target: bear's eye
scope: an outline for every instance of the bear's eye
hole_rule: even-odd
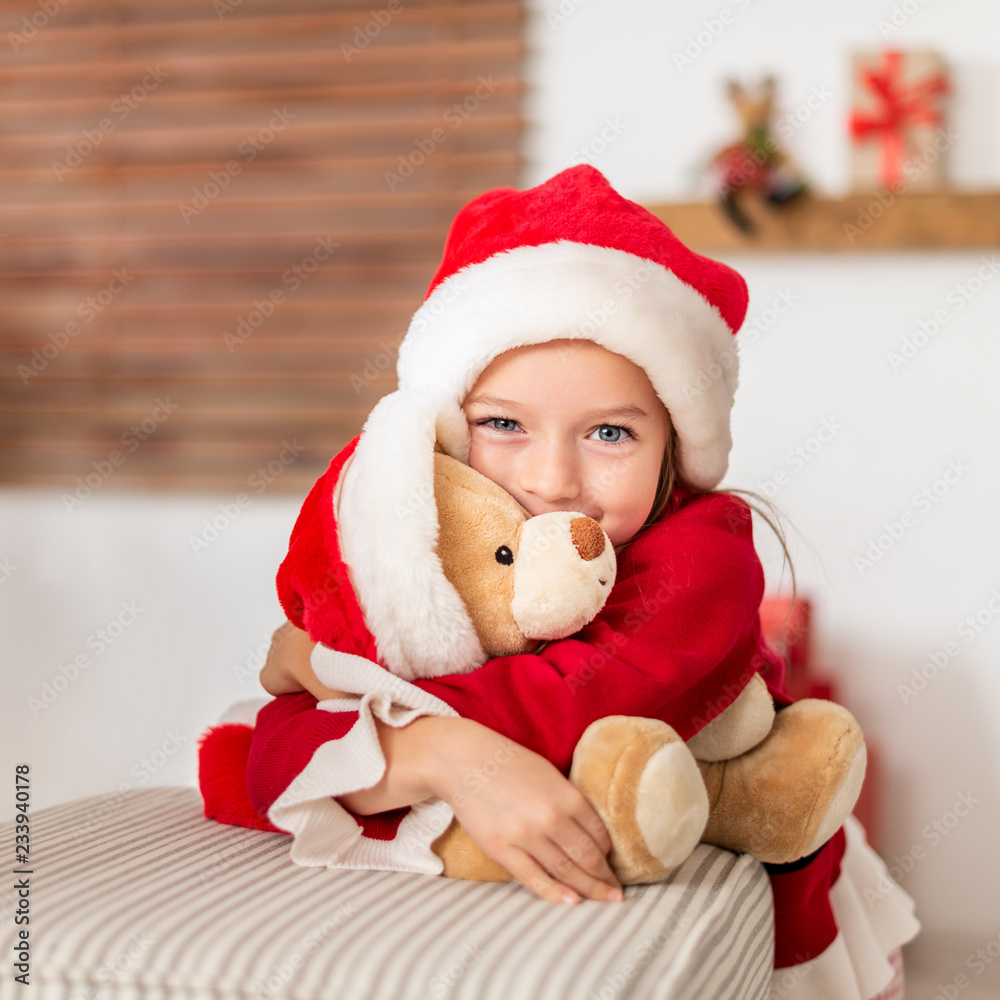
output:
[[[511,549],[506,546],[500,546],[495,553],[495,557],[497,562],[503,565],[511,565],[513,562],[513,555]]]

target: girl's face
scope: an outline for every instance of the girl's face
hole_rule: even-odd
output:
[[[505,489],[533,516],[552,511],[579,511],[598,521],[615,546],[630,539],[643,524],[652,507],[670,426],[668,415],[642,368],[588,340],[560,340],[517,348],[499,355],[482,373],[463,404],[470,431],[469,465]]]

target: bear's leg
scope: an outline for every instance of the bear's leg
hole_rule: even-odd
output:
[[[739,852],[751,853],[763,862],[790,863],[815,851],[833,835],[854,808],[864,775],[867,754],[859,725],[845,708],[827,700],[805,699],[777,712],[772,731],[757,747],[731,760],[714,763],[699,763],[711,803],[711,814],[702,840]]]
[[[697,764],[684,742],[671,727],[657,720],[612,715],[590,725],[575,749],[570,778],[587,796],[607,826],[613,843],[608,862],[623,884],[659,882],[688,857],[701,838],[708,816],[708,798]]]
[[[431,844],[431,848],[444,862],[444,876],[477,881],[504,882],[513,880],[510,872],[486,854],[454,818],[447,830]]]

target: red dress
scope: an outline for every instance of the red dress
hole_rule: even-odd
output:
[[[590,624],[569,638],[548,643],[537,653],[495,657],[473,672],[415,681],[414,686],[444,713],[471,718],[543,756],[567,774],[576,742],[590,723],[609,714],[661,718],[687,740],[734,700],[755,672],[765,679],[779,709],[791,702],[782,689],[784,662],[763,641],[758,612],[764,589],[764,575],[753,544],[750,508],[743,500],[728,494],[696,494],[677,486],[659,520],[636,535],[619,557],[616,581],[604,608]],[[298,860],[308,864],[328,864],[313,848],[344,811],[331,798],[375,783],[385,766],[372,753],[344,788],[343,769],[331,763],[337,742],[361,737],[358,706],[326,704],[322,710],[308,693],[278,696],[258,713],[246,771],[246,790],[254,810],[265,818],[295,784],[309,783],[311,802],[293,797],[297,817],[315,806]],[[279,595],[288,618],[327,645],[368,661],[377,660],[376,642],[365,626],[340,559],[331,496],[340,470],[357,443],[357,438],[338,455],[305,502],[278,578]],[[822,952],[838,933],[826,893],[837,878],[845,838],[842,830],[811,858],[771,871],[776,903],[777,968],[798,964]],[[451,818],[450,809],[431,815],[414,807],[372,817],[353,817],[352,835],[363,840],[350,866],[392,868],[394,845],[406,856],[403,870],[440,871],[417,863],[410,846],[426,848]],[[273,826],[238,817],[215,792],[206,795],[206,814],[223,821]],[[211,784],[212,761],[202,752],[203,793]]]

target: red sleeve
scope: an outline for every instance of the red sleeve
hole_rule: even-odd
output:
[[[266,816],[272,804],[309,762],[317,748],[324,743],[344,737],[358,720],[358,712],[329,712],[316,710],[317,699],[307,692],[278,696],[259,711],[256,719],[246,771],[247,789],[251,802],[259,814]]]
[[[688,500],[640,533],[621,554],[615,586],[605,607],[594,621],[572,637],[550,643],[537,653],[495,657],[473,672],[415,682],[419,687],[441,698],[460,714],[477,721],[539,753],[567,773],[574,748],[586,727],[598,718],[617,714],[661,718],[687,740],[731,703],[756,671],[776,689],[780,686],[781,660],[763,641],[757,614],[764,590],[763,572],[753,544],[750,508],[742,499],[726,494],[706,494]]]

